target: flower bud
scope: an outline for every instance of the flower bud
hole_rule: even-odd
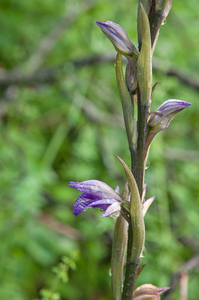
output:
[[[150,129],[150,132],[157,133],[167,128],[170,122],[175,115],[176,114],[185,108],[191,105],[191,103],[180,100],[174,99],[170,99],[162,103],[156,111],[151,113],[151,116],[148,122],[148,125]]]
[[[133,94],[135,94],[137,87],[137,77],[135,72],[132,67],[130,63],[128,61],[126,68],[125,79],[126,85],[127,87],[129,92]]]
[[[148,135],[146,140],[145,149],[145,159],[147,156],[148,150],[151,143],[151,142],[157,133],[167,128],[170,122],[176,114],[185,108],[191,105],[191,103],[180,100],[174,99],[169,99],[161,104],[158,109],[154,112],[150,112],[150,118],[148,122],[148,130],[149,128]]]
[[[165,291],[171,288],[169,287],[167,287],[159,288],[151,284],[144,284],[136,288],[136,289],[133,294],[133,299],[136,300],[160,300],[160,294],[161,294]]]
[[[125,30],[119,25],[113,22],[109,21],[104,21],[106,22],[96,22],[97,24],[109,39],[113,44],[116,50],[120,53],[126,56],[132,56],[138,57],[139,52],[138,52],[136,48],[129,38]]]

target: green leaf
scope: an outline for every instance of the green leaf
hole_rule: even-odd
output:
[[[122,165],[125,171],[127,179],[129,184],[129,188],[131,196],[131,209],[130,214],[132,226],[133,238],[131,254],[131,261],[135,261],[140,258],[141,255],[144,247],[145,233],[145,229],[143,216],[142,211],[142,206],[138,188],[134,177],[131,171],[124,161],[120,158],[116,156]]]
[[[136,123],[134,117],[134,109],[132,101],[126,85],[123,73],[121,59],[121,54],[119,53],[117,54],[116,63],[116,73],[118,88],[119,91],[122,104],[124,118],[127,135],[129,144],[130,147],[132,145],[135,150],[136,144],[136,139],[137,141],[136,134]]]
[[[146,104],[149,106],[151,99],[152,74],[152,59],[151,44],[150,27],[148,17],[141,3],[140,4],[141,13],[142,23],[141,21],[142,26],[140,30],[142,31],[142,35],[141,48],[140,54],[138,58],[137,65],[137,78],[141,96],[141,102],[142,104]]]
[[[117,219],[115,227],[113,240],[112,251],[111,267],[112,279],[112,285],[113,299],[116,300],[120,300],[121,298],[122,283],[123,277],[123,268],[125,261],[125,257],[127,242],[127,236],[128,224],[126,220],[120,215]]]

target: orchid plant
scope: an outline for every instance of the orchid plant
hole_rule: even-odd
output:
[[[129,300],[160,299],[160,294],[169,288],[167,287],[159,288],[149,283],[140,286],[136,288],[136,279],[140,274],[144,266],[140,266],[141,258],[144,250],[145,238],[145,230],[144,217],[149,207],[155,198],[153,197],[145,201],[146,184],[144,184],[146,163],[151,142],[157,133],[167,128],[173,117],[179,112],[190,105],[191,103],[175,99],[170,99],[164,102],[155,111],[151,111],[154,92],[157,82],[152,86],[152,58],[159,32],[160,27],[170,11],[172,0],[138,0],[138,16],[137,20],[138,28],[138,50],[129,38],[125,30],[119,25],[110,21],[101,22],[96,22],[97,24],[113,44],[117,52],[116,63],[116,77],[123,110],[124,121],[129,147],[131,158],[131,169],[121,158],[117,157],[124,169],[126,177],[126,181],[122,193],[119,193],[119,186],[114,190],[105,183],[97,180],[89,180],[81,182],[71,182],[69,186],[75,188],[82,193],[76,201],[73,209],[75,217],[89,207],[98,208],[103,211],[102,217],[112,216],[115,220],[115,227],[113,239],[111,267],[112,279],[112,291],[114,300]],[[122,63],[122,56],[126,57],[127,61],[125,75],[123,74]]]

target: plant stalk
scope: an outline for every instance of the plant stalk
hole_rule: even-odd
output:
[[[137,126],[138,132],[137,153],[137,164],[136,168],[135,179],[137,183],[139,192],[140,193],[140,197],[142,197],[143,186],[144,182],[145,168],[145,148],[147,132],[147,122],[149,105],[146,103],[141,103],[139,88],[138,89],[138,94],[137,92],[138,102],[138,119]]]
[[[135,285],[137,276],[138,268],[140,263],[140,259],[137,259],[139,260],[128,262],[127,261],[126,268],[125,278],[123,292],[122,296],[122,300],[133,300],[133,292],[135,288]]]

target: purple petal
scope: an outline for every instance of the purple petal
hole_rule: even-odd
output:
[[[163,115],[169,114],[175,111],[182,110],[187,107],[191,105],[191,103],[184,101],[176,99],[170,99],[166,101],[161,104],[157,110],[159,112],[163,113]]]
[[[118,202],[114,202],[112,205],[108,206],[104,214],[101,215],[101,218],[109,216],[119,217],[118,216],[121,209],[121,207],[119,203]]]
[[[112,205],[114,202],[119,202],[114,200],[115,199],[109,200],[111,199],[105,200],[106,199],[102,199],[97,201],[96,201],[92,203],[91,203],[88,205],[89,207],[98,208],[102,210],[106,210],[108,206]]]
[[[76,201],[73,208],[73,214],[76,215],[80,214],[83,211],[89,207],[98,208],[101,210],[107,210],[109,206],[113,205],[116,202],[119,207],[122,200],[122,199],[117,191],[119,192],[119,187],[117,187],[115,191],[110,187],[106,184],[100,181],[96,180],[87,180],[89,181],[77,182],[70,182],[69,186],[77,189],[82,193]]]
[[[143,217],[144,217],[148,209],[154,200],[155,198],[155,196],[152,197],[143,202],[142,213],[143,211]]]
[[[97,180],[86,180],[88,181],[78,182],[70,182],[69,186],[77,189],[81,192],[91,194],[99,197],[105,199],[114,199],[120,201],[121,201],[121,199],[120,195],[109,186],[105,183]]]
[[[119,187],[118,185],[115,189],[115,192],[119,194]]]
[[[73,213],[75,216],[79,214],[83,211],[88,207],[89,207],[89,205],[95,202],[95,201],[100,199],[100,198],[93,195],[88,194],[84,193],[76,200],[76,201],[73,207]]]

